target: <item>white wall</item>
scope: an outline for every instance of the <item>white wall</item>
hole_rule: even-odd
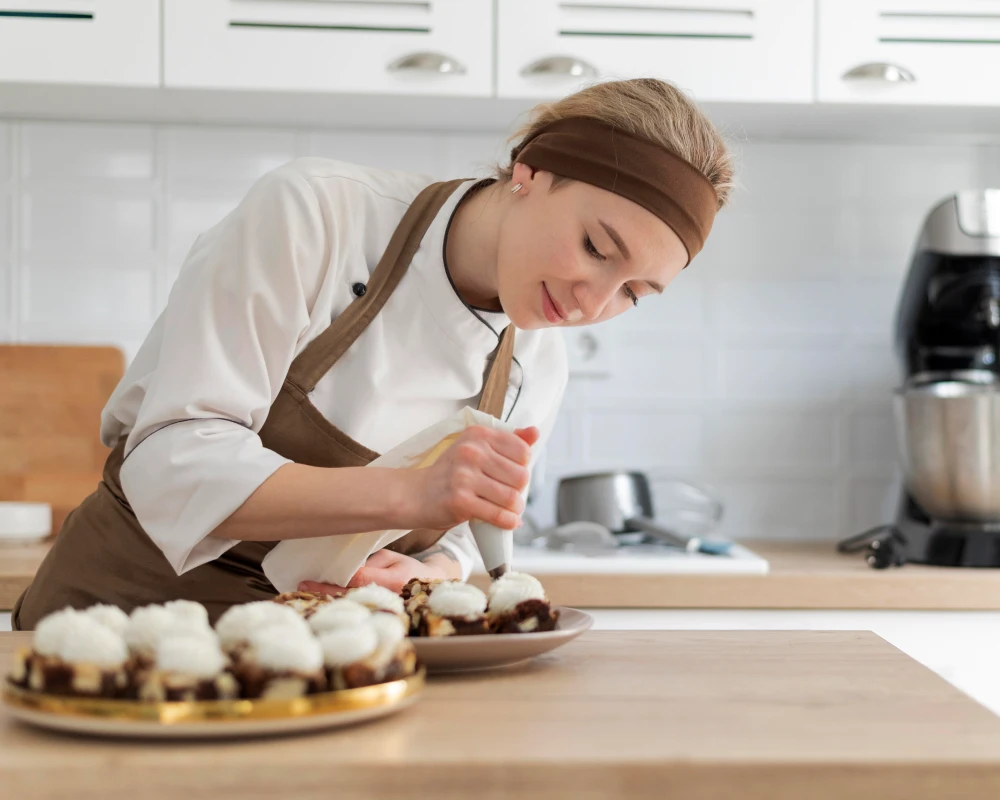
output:
[[[714,484],[727,501],[726,531],[736,537],[835,537],[882,521],[895,490],[889,395],[897,373],[890,347],[893,308],[914,237],[928,207],[954,189],[1000,184],[1000,149],[953,145],[890,145],[770,141],[741,146],[741,188],[703,253],[666,294],[609,325],[617,372],[613,380],[574,379],[548,454],[545,485],[534,505],[541,521],[552,519],[552,487],[559,474],[605,467],[637,467]],[[341,131],[325,132],[24,122],[0,124],[0,341],[112,342],[132,355],[167,297],[170,285],[194,237],[231,209],[257,175],[296,156],[314,154],[449,177],[478,173],[503,152],[502,136]]]

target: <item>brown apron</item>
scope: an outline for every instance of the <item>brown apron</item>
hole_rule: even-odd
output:
[[[127,612],[138,606],[181,598],[204,603],[213,621],[231,605],[273,597],[277,593],[262,571],[261,560],[278,542],[241,542],[216,559],[178,576],[156,544],[147,536],[130,507],[119,482],[125,442],[124,436],[109,456],[98,489],[70,514],[32,583],[15,604],[12,623],[16,630],[31,630],[43,616],[66,606],[82,608],[98,602],[118,605]],[[308,399],[311,391],[372,321],[402,279],[426,231],[449,196],[464,181],[459,180],[427,186],[407,209],[370,279],[365,294],[356,300],[294,360],[259,434],[265,446],[296,463],[326,468],[364,466],[378,456],[327,421]],[[514,327],[509,325],[502,335],[484,382],[479,409],[498,418],[502,413],[513,355]],[[437,543],[444,531],[414,530],[392,544],[391,549],[408,554],[418,553]]]

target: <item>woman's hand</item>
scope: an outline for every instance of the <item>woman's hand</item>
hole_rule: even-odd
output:
[[[369,557],[364,567],[360,568],[348,583],[347,587],[309,581],[301,582],[298,590],[339,596],[348,589],[375,583],[399,593],[405,584],[414,578],[429,579],[461,579],[461,569],[455,560],[440,546],[434,546],[415,558],[403,555],[387,550],[380,550]]]
[[[529,481],[530,448],[539,440],[539,430],[533,427],[519,429],[513,433],[473,425],[466,429],[431,467],[411,472],[413,490],[412,527],[445,531],[473,519],[484,521],[508,531],[521,526],[520,515],[525,508],[522,493]]]

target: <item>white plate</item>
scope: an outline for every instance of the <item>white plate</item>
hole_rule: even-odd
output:
[[[419,659],[428,672],[436,674],[481,671],[518,664],[564,645],[589,629],[593,624],[593,618],[584,612],[566,607],[556,607],[560,614],[555,631],[519,634],[501,634],[437,637],[433,638],[411,637]]]
[[[116,737],[150,739],[224,739],[300,733],[349,726],[395,713],[411,705],[419,698],[424,682],[423,672],[406,679],[364,688],[319,694],[293,700],[251,700],[155,703],[58,697],[7,687],[4,696],[7,715],[28,724],[59,731]]]

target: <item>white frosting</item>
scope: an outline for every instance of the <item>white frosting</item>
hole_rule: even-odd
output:
[[[407,627],[400,618],[385,613],[372,615],[366,624],[376,633],[378,640],[379,649],[393,649],[407,636]]]
[[[209,619],[207,609],[201,604],[193,601],[183,600],[175,600],[165,603],[163,607],[169,612],[186,621],[208,625]]]
[[[226,658],[216,642],[201,637],[178,634],[167,634],[159,642],[156,649],[156,667],[160,670],[192,676],[201,679],[213,678],[222,672],[226,664]]]
[[[487,604],[487,597],[481,590],[469,584],[453,582],[440,584],[431,591],[427,604],[428,609],[432,612],[441,616],[458,617],[469,619],[475,619],[485,611]]]
[[[522,580],[506,581],[502,577],[490,587],[489,602],[489,612],[496,614],[500,614],[512,611],[522,602],[533,599],[547,600],[544,590],[539,582],[533,579],[534,583]]]
[[[211,628],[205,623],[196,622],[172,612],[160,605],[152,605],[137,608],[133,611],[124,633],[125,640],[132,651],[151,656],[155,654],[156,646],[160,639],[167,635],[184,634],[214,641],[215,635]]]
[[[319,607],[308,621],[312,630],[317,634],[330,630],[362,624],[372,618],[372,612],[365,606],[345,598],[346,599],[336,599]],[[388,615],[382,614],[378,616],[394,619]]]
[[[508,572],[492,583],[488,589],[488,597],[492,598],[494,593],[498,591],[506,591],[506,587],[513,584],[517,584],[530,587],[539,593],[539,597],[544,598],[545,594],[541,582],[536,578],[526,573],[516,572]]]
[[[379,638],[374,628],[369,624],[362,624],[351,627],[346,627],[326,631],[319,636],[319,643],[322,649],[324,662],[329,668],[343,667],[365,659],[372,655],[379,646]],[[379,615],[391,619],[389,615]]]
[[[68,607],[48,615],[39,621],[34,632],[33,641],[33,650],[41,655],[52,656],[58,655],[67,634],[76,626],[78,618],[82,616],[80,612]]]
[[[128,656],[128,649],[122,636],[100,623],[79,613],[72,628],[66,633],[58,652],[58,656],[65,661],[74,664],[91,664],[103,667],[117,667],[122,665]]]
[[[250,657],[265,669],[276,671],[293,671],[303,673],[310,673],[320,669],[323,663],[323,652],[319,643],[306,628],[304,634],[300,628],[272,624],[267,627],[252,632],[249,637],[250,649]]]
[[[216,631],[224,649],[230,649],[242,642],[248,641],[253,633],[274,625],[296,629],[300,632],[309,633],[309,625],[293,608],[270,601],[258,601],[231,607],[221,616],[216,625]]]
[[[97,604],[88,608],[82,613],[89,618],[107,627],[120,635],[124,635],[125,630],[129,622],[129,616],[122,610],[116,606],[105,604]]]
[[[355,602],[374,610],[380,609],[393,612],[401,615],[405,615],[404,603],[401,597],[385,587],[375,584],[370,584],[365,586],[349,590],[346,597]]]

